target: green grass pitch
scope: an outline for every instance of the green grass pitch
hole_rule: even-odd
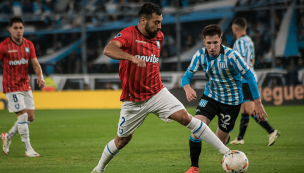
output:
[[[29,158],[25,157],[25,150],[18,134],[14,137],[10,148],[10,152],[7,156],[0,152],[0,173],[34,173],[38,172],[43,173],[89,173],[97,164],[106,144],[115,137],[116,133],[120,110],[36,110],[36,120],[30,126],[30,136],[32,147],[42,156],[38,158]],[[190,167],[189,148],[188,144],[190,133],[188,129],[174,122],[168,124],[160,120],[151,113],[142,126],[136,130],[133,138],[129,144],[111,161],[106,171],[108,173],[183,173]],[[258,173],[297,173],[304,172],[304,106],[281,106],[275,107],[269,106],[265,108],[269,116],[268,121],[273,127],[281,132],[281,136],[273,146],[269,147],[267,145],[268,139],[266,131],[263,129],[251,118],[245,138],[245,145],[236,146],[228,144],[229,149],[239,150],[243,151],[247,156],[249,160],[249,168],[247,172]],[[223,172],[221,164],[222,155],[210,145],[203,141],[202,151],[200,159],[200,172],[217,173]],[[6,110],[0,110],[0,132],[7,132],[16,120],[16,116],[10,113]],[[239,131],[240,115],[234,130],[231,134],[232,140],[236,137]],[[210,123],[210,128],[215,132],[217,125],[217,117]],[[187,108],[191,114],[195,114],[195,108]]]

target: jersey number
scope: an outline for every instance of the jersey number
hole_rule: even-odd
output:
[[[18,102],[18,98],[17,98],[16,94],[13,94],[13,98],[14,102]]]
[[[122,134],[123,133],[123,129],[119,128],[119,133]],[[123,120],[121,124],[120,125],[121,127],[122,125],[125,121],[125,119],[126,118],[122,117]]]
[[[231,117],[232,116],[228,115],[220,114],[222,118],[221,117],[221,122],[222,120],[223,124],[228,125],[230,125],[230,123],[227,123],[230,121]]]

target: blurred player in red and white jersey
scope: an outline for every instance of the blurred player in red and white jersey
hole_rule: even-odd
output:
[[[149,113],[153,113],[162,120],[166,122],[174,120],[190,129],[196,136],[212,145],[222,154],[229,152],[229,150],[204,123],[188,114],[185,108],[180,101],[171,94],[164,86],[161,81],[159,66],[159,60],[161,45],[164,39],[164,34],[160,31],[163,18],[160,7],[152,3],[145,3],[140,9],[139,14],[139,23],[135,26],[131,26],[124,29],[105,47],[104,54],[113,59],[120,60],[119,74],[122,85],[122,93],[120,99],[123,103],[121,108],[120,117],[118,125],[117,136],[106,145],[98,165],[94,169],[91,173],[100,173],[104,172],[106,167],[111,160],[122,148],[128,144],[132,137],[135,130],[142,125],[146,117]]]
[[[19,132],[21,139],[25,146],[26,150],[25,155],[29,157],[39,157],[40,155],[34,151],[30,143],[28,126],[34,119],[35,106],[31,89],[29,82],[28,73],[28,65],[31,61],[34,70],[38,78],[37,83],[41,89],[45,85],[42,72],[41,67],[37,59],[34,47],[32,42],[24,38],[23,39],[24,27],[24,21],[19,17],[12,17],[9,23],[9,31],[12,36],[7,38],[0,43],[0,59],[3,65],[3,92],[5,93],[8,100],[8,104],[9,112],[15,112],[17,116],[18,120],[17,121],[8,133],[2,133],[1,137],[3,141],[3,152],[8,155],[9,151],[9,147],[11,143],[12,138]]]

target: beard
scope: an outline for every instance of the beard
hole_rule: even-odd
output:
[[[153,38],[157,36],[159,30],[157,29],[156,31],[152,31],[149,26],[149,23],[147,23],[145,27],[145,29],[148,34],[150,38]]]

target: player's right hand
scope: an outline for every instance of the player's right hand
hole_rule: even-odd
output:
[[[132,62],[138,66],[138,67],[142,68],[146,67],[146,65],[145,61],[144,61],[141,59],[134,57],[132,60]]]
[[[196,92],[188,85],[187,84],[184,88],[186,93],[187,100],[190,102],[194,102],[192,101],[196,100],[197,96]]]

